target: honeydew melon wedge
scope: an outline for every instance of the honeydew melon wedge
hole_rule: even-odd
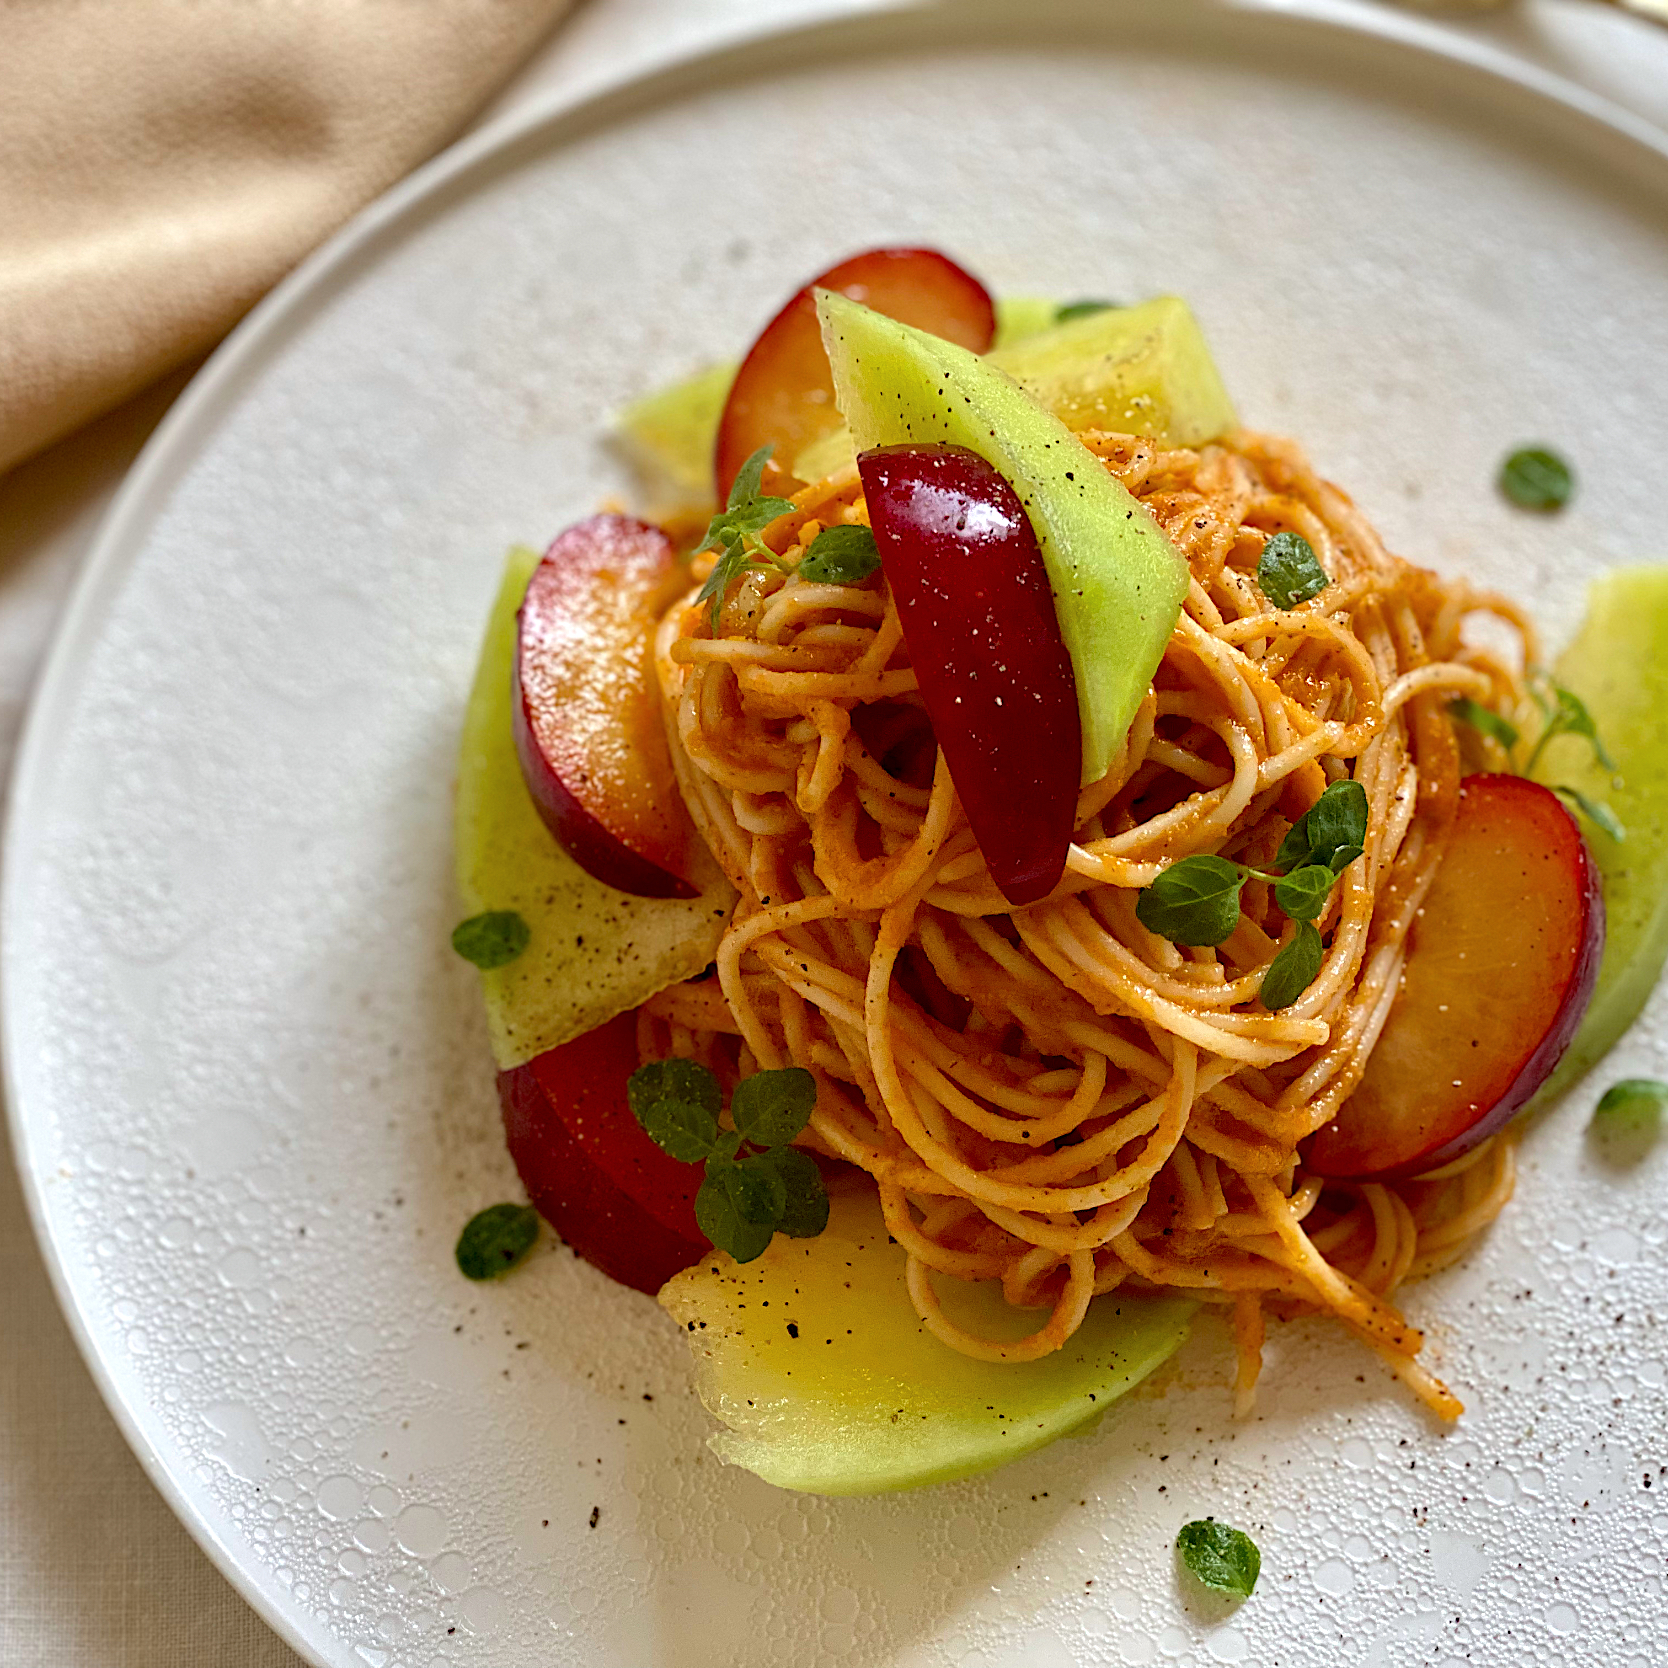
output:
[[[1058,418],[1040,406],[992,361],[893,320],[831,291],[817,291],[817,305],[839,405],[860,452],[885,445],[943,443],[969,448],[990,463],[1013,487],[1032,523],[1053,591],[1057,617],[1072,664],[1081,717],[1084,783],[1099,779],[1114,758],[1163,653],[1191,581],[1187,564],[1152,517]]]
[[[1196,447],[1236,429],[1238,419],[1199,325],[1184,300],[1166,295],[1132,307],[1110,308],[1054,325],[1054,306],[1021,299],[999,308],[998,343],[986,356],[1074,432],[1091,428],[1148,435],[1167,447]],[[794,474],[807,481],[838,473],[855,455],[850,429],[841,429],[806,448],[794,461]],[[1049,307],[1045,328],[1040,308]]]
[[[512,667],[516,640],[516,613],[540,556],[529,548],[512,549],[484,639],[464,722],[455,807],[456,880],[466,915],[492,910],[515,910],[532,929],[529,947],[515,962],[480,974],[494,1056],[500,1069],[509,1069],[597,1027],[670,985],[700,972],[711,960],[736,895],[699,842],[695,842],[699,896],[693,899],[653,899],[624,894],[590,877],[557,845],[528,794],[514,747],[511,718]]]
[[[905,1288],[905,1252],[890,1241],[875,1193],[868,1189],[834,1194],[828,1227],[816,1239],[794,1240],[778,1235],[764,1255],[744,1265],[717,1251],[667,1282],[658,1300],[684,1330],[694,1355],[697,1395],[726,1429],[708,1441],[719,1457],[785,1489],[829,1495],[875,1494],[970,1476],[1023,1456],[1095,1418],[1178,1349],[1198,1305],[1190,1300],[1110,1295],[1094,1300],[1083,1325],[1063,1349],[1035,1361],[1009,1364],[972,1360],[935,1339],[918,1320]],[[939,1287],[944,1307],[960,1325],[985,1336],[1015,1339],[1036,1330],[1046,1316],[1006,1305],[999,1286],[943,1280]]]
[[[1542,1098],[1559,1091],[1606,1052],[1634,1020],[1654,988],[1668,954],[1668,563],[1609,571],[1592,584],[1585,624],[1557,663],[1554,678],[1583,698],[1618,768],[1614,776],[1599,764],[1588,741],[1566,735],[1550,741],[1535,774],[1549,785],[1565,784],[1611,807],[1626,831],[1621,842],[1587,824],[1589,849],[1602,877],[1607,923],[1606,945],[1593,998],[1575,1039]]]
[[[626,454],[655,492],[668,497],[676,507],[706,505],[713,496],[713,457],[718,424],[738,366],[734,361],[716,364],[635,401],[618,413],[613,428]]]

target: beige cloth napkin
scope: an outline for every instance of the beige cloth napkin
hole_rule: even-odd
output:
[[[0,472],[209,347],[262,293],[355,210],[443,145],[496,91],[573,0],[0,0]]]

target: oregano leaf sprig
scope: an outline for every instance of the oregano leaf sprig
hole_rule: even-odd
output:
[[[759,493],[763,470],[773,448],[768,443],[751,454],[738,471],[728,496],[726,507],[712,518],[697,553],[714,548],[721,554],[697,596],[697,604],[711,599],[710,621],[715,636],[718,631],[722,604],[731,584],[753,568],[781,565],[778,558],[760,538],[764,528],[794,507],[789,500]]]
[[[694,1207],[697,1224],[714,1246],[747,1263],[763,1253],[777,1230],[797,1238],[817,1237],[827,1225],[829,1204],[821,1173],[810,1155],[789,1145],[805,1128],[815,1104],[816,1088],[812,1074],[799,1066],[760,1072],[740,1081],[730,1100],[732,1130],[721,1129],[722,1092],[716,1075],[696,1061],[678,1058],[644,1064],[627,1081],[628,1104],[643,1130],[675,1160],[705,1165]]]
[[[1271,1011],[1291,1005],[1318,976],[1325,952],[1315,921],[1324,911],[1333,884],[1347,866],[1363,854],[1368,820],[1368,801],[1361,783],[1347,779],[1331,784],[1286,834],[1276,855],[1273,873],[1211,854],[1194,854],[1171,865],[1140,893],[1136,905],[1137,919],[1149,930],[1178,944],[1192,946],[1219,945],[1231,936],[1239,923],[1241,890],[1249,878],[1273,882],[1276,904],[1298,927],[1264,974],[1260,998]]]

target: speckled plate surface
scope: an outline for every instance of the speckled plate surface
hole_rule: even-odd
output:
[[[742,1668],[823,1662],[973,1668],[1119,1663],[1649,1668],[1668,1659],[1668,1478],[1664,1415],[1668,1152],[1621,1163],[1584,1133],[1599,1083],[1583,1084],[1531,1134],[1519,1200],[1468,1264],[1406,1294],[1440,1370],[1471,1406],[1456,1432],[1437,1431],[1370,1357],[1316,1322],[1276,1329],[1257,1417],[1230,1421],[1224,1333],[1206,1321],[1175,1365],[1091,1432],[979,1481],[900,1498],[837,1502],[784,1496],[706,1456],[681,1342],[656,1309],[549,1244],[515,1280],[481,1291],[456,1277],[449,1248],[469,1212],[512,1192],[471,972],[450,954],[449,790],[461,705],[504,546],[544,538],[625,484],[599,437],[619,402],[743,342],[792,285],[839,253],[887,239],[940,243],[1008,291],[1191,297],[1248,419],[1301,435],[1407,555],[1518,591],[1557,646],[1604,563],[1668,554],[1659,508],[1668,330],[1668,162],[1647,138],[1567,93],[1429,50],[1414,22],[1347,28],[1284,12],[1032,3],[854,21],[748,47],[477,144],[400,191],[260,309],[165,425],[113,516],[55,650],[18,769],[5,880],[5,1055],[18,1151],[60,1292],[105,1393],[161,1488],[253,1603],[319,1664]],[[1170,1547],[1180,1521],[1212,1513],[1255,1533],[1263,1585],[1236,1611],[1181,1587]],[[1502,451],[1540,438],[1573,455],[1584,490],[1559,520],[1512,513],[1488,487]],[[1661,997],[1600,1075],[1665,1072]]]

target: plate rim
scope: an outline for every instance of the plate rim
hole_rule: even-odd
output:
[[[747,75],[771,42],[825,38],[852,56],[868,36],[873,51],[944,45],[1015,28],[1008,0],[856,0],[857,7],[790,19],[760,19],[613,74],[547,90],[447,147],[360,210],[263,296],[210,354],[149,437],[100,521],[41,658],[8,779],[0,840],[0,1083],[13,1157],[32,1228],[56,1301],[99,1395],[148,1478],[188,1533],[244,1601],[296,1653],[317,1668],[335,1668],[347,1659],[322,1654],[339,1641],[321,1631],[236,1553],[151,1440],[108,1365],[48,1211],[45,1123],[25,1115],[15,1063],[20,1029],[15,992],[27,983],[16,944],[35,799],[49,778],[55,739],[96,644],[106,607],[171,488],[236,392],[239,378],[357,261],[376,262],[379,241],[454,189],[469,189],[470,175],[510,161],[518,148],[562,144],[564,124],[582,131],[631,120],[634,108],[674,99],[703,79]],[[1270,22],[1395,48],[1454,66],[1582,121],[1668,171],[1668,131],[1564,76],[1432,20],[1341,0],[1135,0],[1128,10],[1175,26],[1176,10]],[[1038,45],[1078,24],[1105,35],[1105,0],[1030,0],[1025,30]]]

